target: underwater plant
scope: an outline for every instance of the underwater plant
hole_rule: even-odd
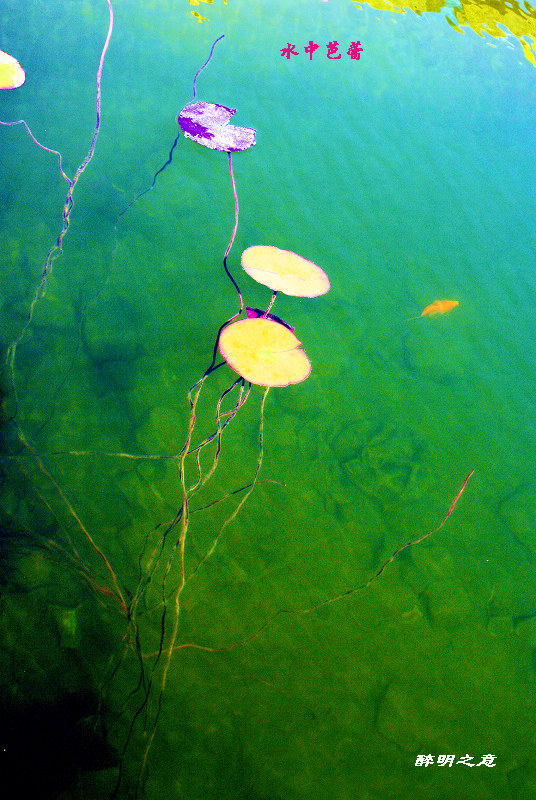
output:
[[[256,470],[250,485],[237,489],[243,496],[194,570],[211,557],[225,529],[242,507],[255,487],[262,463],[264,406],[269,387],[282,387],[305,380],[311,372],[310,362],[288,324],[269,312],[278,291],[311,298],[329,290],[328,277],[319,267],[295,254],[270,247],[254,246],[243,253],[243,270],[275,291],[266,311],[245,306],[240,290],[226,263],[237,232],[239,209],[231,155],[248,149],[255,144],[255,129],[227,124],[236,111],[225,106],[196,100],[196,78],[209,63],[219,38],[213,43],[208,59],[194,77],[192,100],[178,114],[179,131],[165,164],[155,174],[151,186],[139,195],[119,214],[118,221],[155,183],[162,170],[171,163],[173,151],[181,134],[196,145],[227,154],[235,208],[234,228],[223,258],[224,269],[236,291],[240,309],[219,327],[209,367],[186,395],[191,408],[186,439],[176,456],[181,503],[173,518],[149,531],[137,561],[140,567],[137,585],[127,587],[97,538],[83,522],[74,505],[23,430],[15,412],[13,421],[20,444],[31,456],[56,491],[97,562],[93,565],[84,558],[70,536],[63,544],[47,539],[47,551],[74,571],[101,602],[110,603],[125,619],[124,643],[103,682],[102,691],[114,679],[128,653],[134,653],[139,667],[139,680],[128,698],[136,704],[122,749],[115,794],[122,789],[123,765],[137,722],[142,719],[146,743],[135,787],[136,795],[143,783],[147,758],[154,739],[172,656],[184,644],[178,644],[181,596],[188,579],[185,567],[185,553],[193,498],[217,472],[224,432],[249,399],[252,385],[265,387],[260,408],[259,452]],[[40,148],[57,156],[59,172],[68,184],[61,230],[47,256],[22,329],[8,348],[6,360],[14,397],[17,393],[15,372],[18,347],[29,331],[36,307],[44,296],[55,260],[62,254],[64,238],[70,226],[74,189],[93,157],[101,123],[101,83],[103,64],[113,30],[113,9],[108,0],[109,24],[97,71],[96,122],[88,154],[71,179],[63,170],[61,153],[40,143],[33,135],[27,121],[1,122],[5,125],[23,125],[34,143]],[[195,441],[198,403],[202,389],[212,374],[227,364],[237,374],[215,403],[216,429],[200,441]],[[213,452],[211,468],[203,472],[201,457],[212,446]],[[60,617],[62,637],[74,618],[68,611]],[[235,399],[232,408],[223,411],[223,405],[233,395]],[[154,630],[160,631],[154,650]],[[217,363],[218,350],[224,359]],[[77,640],[71,635],[69,647]],[[116,457],[132,457],[117,452]],[[155,694],[154,709],[149,708]]]
[[[247,276],[273,291],[265,310],[247,306],[227,262],[236,234],[240,214],[231,154],[249,150],[255,143],[255,129],[228,124],[236,110],[219,104],[196,100],[196,78],[209,62],[220,37],[213,44],[208,59],[194,77],[193,98],[178,114],[179,131],[164,165],[155,174],[151,186],[136,197],[119,215],[120,219],[140,197],[155,186],[158,175],[171,164],[173,151],[181,135],[193,144],[226,153],[235,205],[234,228],[223,257],[223,267],[237,294],[239,311],[224,321],[215,334],[210,363],[186,395],[189,411],[186,436],[174,456],[179,501],[171,518],[148,529],[137,557],[138,571],[136,580],[127,581],[95,532],[84,523],[73,502],[24,431],[15,414],[13,421],[20,443],[55,490],[86,547],[94,556],[92,563],[81,555],[73,536],[49,546],[91,591],[96,599],[120,613],[122,638],[102,684],[103,694],[133,657],[137,672],[135,684],[124,701],[132,710],[120,754],[115,796],[124,789],[124,763],[138,729],[142,729],[143,748],[133,792],[136,797],[143,788],[149,755],[155,738],[173,657],[182,649],[193,648],[211,652],[230,650],[254,639],[280,614],[306,614],[328,603],[333,603],[370,586],[401,551],[422,541],[444,525],[465,488],[471,471],[439,527],[399,548],[368,581],[310,607],[280,609],[243,639],[212,647],[179,639],[184,588],[191,577],[212,557],[226,529],[236,517],[258,483],[263,459],[263,434],[266,399],[270,388],[282,388],[305,381],[311,372],[311,363],[290,323],[270,312],[278,293],[309,298],[324,295],[330,288],[330,281],[323,269],[301,255],[269,245],[252,245],[242,252],[241,264]],[[264,387],[260,407],[257,464],[250,481],[213,503],[241,494],[240,500],[218,529],[207,549],[197,557],[195,566],[188,571],[186,559],[189,529],[194,514],[205,511],[193,505],[203,487],[217,474],[225,436],[251,396],[252,385]],[[61,256],[63,241],[69,229],[75,186],[93,158],[100,125],[102,67],[114,25],[111,0],[106,0],[109,11],[109,25],[97,72],[97,119],[89,151],[71,180],[63,171],[61,154],[36,141],[24,119],[2,125],[23,124],[34,142],[42,149],[57,155],[60,172],[69,185],[63,208],[63,225],[47,257],[22,329],[8,349],[7,360],[13,393],[16,397],[15,367],[18,347],[31,326],[36,306],[44,295],[55,259]],[[199,434],[200,396],[216,370],[220,376],[228,366],[234,373],[209,414],[213,426],[209,434]],[[61,614],[65,639],[74,650],[79,640],[72,613]],[[138,456],[128,453],[113,453],[118,458],[131,459]],[[210,458],[208,469],[203,463],[207,454]]]

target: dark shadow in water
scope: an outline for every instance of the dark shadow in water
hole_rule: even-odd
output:
[[[74,785],[77,777],[81,772],[107,769],[117,764],[117,756],[107,743],[105,733],[95,714],[97,710],[97,698],[88,694],[66,694],[54,703],[33,703],[22,708],[18,702],[5,703],[2,699],[0,754],[0,774],[12,797],[38,797],[42,800],[54,798]]]

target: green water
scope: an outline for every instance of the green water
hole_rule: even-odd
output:
[[[232,122],[257,129],[257,146],[232,157],[241,215],[229,263],[249,306],[267,306],[271,293],[241,272],[240,253],[253,244],[269,244],[301,253],[329,273],[332,290],[321,298],[278,297],[273,311],[294,325],[314,368],[305,383],[269,392],[265,405],[263,462],[257,487],[220,537],[211,558],[195,569],[246,492],[202,509],[252,481],[259,457],[259,386],[224,432],[218,469],[193,500],[186,550],[186,571],[177,644],[197,644],[174,653],[140,794],[146,798],[292,800],[530,799],[536,791],[534,715],[536,704],[535,446],[534,123],[536,71],[516,38],[455,31],[443,13],[401,14],[346,2],[181,2],[116,0],[114,29],[102,76],[102,122],[94,157],[75,189],[68,233],[10,367],[4,369],[0,658],[3,767],[44,797],[99,798],[110,796],[131,722],[139,711],[125,754],[119,797],[131,797],[159,699],[153,689],[145,718],[138,660],[131,648],[109,679],[127,645],[127,619],[109,593],[111,575],[85,533],[106,556],[126,598],[136,590],[145,537],[153,544],[182,504],[177,460],[189,426],[188,390],[209,366],[217,328],[237,310],[236,295],[221,266],[235,218],[227,156],[181,138],[155,188],[117,218],[169,156],[179,110],[191,100],[193,77],[222,33],[209,66],[197,79],[198,98],[239,109]],[[28,75],[24,87],[0,96],[0,120],[25,119],[40,142],[61,152],[70,178],[87,154],[95,122],[95,75],[108,21],[105,0],[40,3],[0,2],[0,47],[20,59]],[[61,229],[66,190],[54,156],[37,149],[21,126],[0,128],[1,336],[4,353],[22,330],[50,248]],[[234,379],[226,366],[209,377],[197,407],[196,442],[213,431],[217,399]],[[143,654],[159,649],[161,585],[155,579],[138,611]],[[368,588],[300,614],[367,582],[399,547],[437,528],[471,469],[475,471],[444,528],[398,556]],[[414,766],[419,755],[495,756],[495,766]],[[436,298],[460,301],[448,314],[414,319]],[[176,561],[168,585],[168,634],[178,576]],[[350,42],[360,40],[364,50],[359,62],[345,55]],[[341,60],[327,59],[326,43],[340,43]],[[288,61],[279,54],[291,42],[301,54]],[[310,39],[320,45],[312,60],[302,51]],[[210,19],[198,25],[190,10]],[[213,450],[201,462],[207,472]]]

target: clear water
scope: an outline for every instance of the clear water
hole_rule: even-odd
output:
[[[204,508],[252,481],[259,456],[259,386],[224,433],[219,467],[193,501],[186,551],[186,573],[177,643],[201,645],[177,650],[171,661],[156,730],[139,793],[148,798],[388,799],[393,798],[533,798],[536,787],[533,720],[536,702],[535,431],[534,145],[535,67],[514,32],[499,38],[461,26],[451,7],[418,14],[340,2],[137,2],[119,0],[102,79],[102,121],[94,158],[77,184],[64,246],[4,379],[4,456],[2,462],[2,746],[8,770],[34,754],[32,777],[44,797],[109,797],[131,721],[141,708],[124,756],[120,796],[131,796],[157,709],[158,690],[143,709],[139,664],[132,647],[109,678],[127,644],[128,621],[110,594],[110,574],[86,533],[109,561],[125,596],[135,592],[146,535],[152,543],[182,504],[177,459],[189,428],[188,390],[209,365],[217,328],[236,311],[236,296],[221,267],[235,217],[227,157],[181,138],[157,185],[118,219],[118,215],[164,164],[176,133],[176,114],[192,98],[192,80],[219,34],[226,34],[197,83],[198,98],[239,109],[233,122],[257,129],[257,146],[232,158],[241,214],[229,264],[250,306],[266,306],[271,293],[242,274],[239,253],[252,244],[272,244],[317,262],[331,276],[331,293],[314,300],[279,296],[273,311],[292,323],[314,367],[304,384],[269,391],[265,406],[263,463],[257,487],[220,537],[211,558],[195,569],[246,491]],[[28,73],[24,87],[0,96],[1,120],[26,119],[38,141],[62,152],[65,172],[72,177],[88,150],[95,123],[95,74],[108,23],[106,2],[4,2],[0,9],[0,47],[18,57]],[[21,127],[0,127],[1,211],[1,336],[5,353],[23,328],[49,250],[61,229],[66,190],[53,156],[38,149]],[[204,386],[196,419],[198,441],[213,430],[216,401],[233,379],[224,366]],[[144,656],[159,649],[158,581],[138,611]],[[438,527],[471,469],[475,472],[443,529],[400,554],[368,588],[300,614],[367,582],[398,548]],[[414,766],[418,755],[495,756],[495,766]],[[535,12],[505,5],[494,18],[512,15],[529,35]],[[435,299],[455,299],[460,305],[448,314],[418,318]],[[465,6],[466,19],[488,19],[489,6]],[[345,55],[350,42],[360,40],[364,50],[359,62]],[[326,59],[326,43],[340,43],[341,59]],[[171,572],[167,637],[178,574]],[[279,52],[291,42],[301,54],[288,61]],[[310,39],[320,44],[311,61],[303,51]],[[192,9],[209,21],[197,24]]]

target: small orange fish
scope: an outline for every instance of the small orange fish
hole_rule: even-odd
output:
[[[422,312],[420,316],[432,315],[438,313],[442,314],[451,310],[460,304],[458,301],[448,300],[441,301],[437,300],[425,308]]]

